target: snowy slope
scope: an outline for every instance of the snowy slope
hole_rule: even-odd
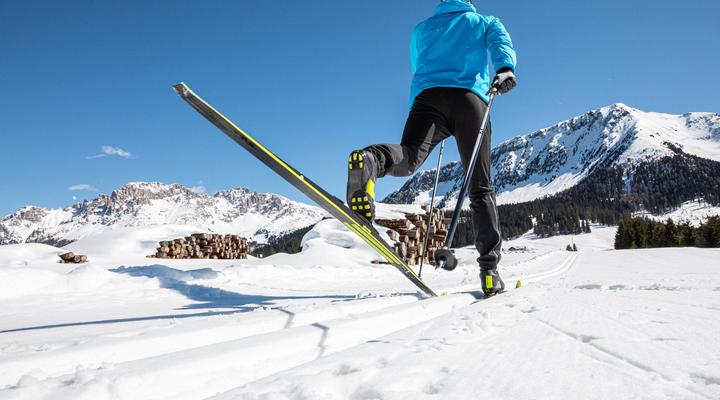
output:
[[[707,221],[707,218],[713,216],[720,216],[720,207],[711,206],[701,200],[699,201],[684,202],[680,207],[662,214],[656,215],[646,211],[636,212],[633,216],[638,217],[649,218],[658,221],[665,221],[672,219],[674,223],[682,223],[687,222],[696,227]]]
[[[125,228],[81,240],[68,247],[88,252],[92,261],[83,267],[55,263],[56,255],[64,250],[40,244],[0,245],[0,354],[0,399],[156,399],[372,399],[477,398],[478,394],[497,399],[613,398],[703,399],[720,397],[720,347],[717,341],[720,286],[716,280],[718,249],[674,249],[611,251],[614,229],[594,225],[592,234],[539,239],[530,233],[504,246],[526,249],[504,253],[500,271],[511,290],[488,300],[476,292],[479,285],[473,249],[457,249],[461,264],[454,272],[427,270],[422,274],[433,288],[448,295],[426,300],[393,267],[369,263],[379,256],[334,219],[322,221],[304,238],[303,253],[244,260],[152,260],[127,250],[141,251],[160,235],[181,234],[187,226]],[[411,209],[380,206],[383,217]],[[561,251],[572,240],[580,247],[578,254]],[[525,284],[519,289],[513,289],[518,278]]]
[[[279,195],[258,193],[241,188],[220,192],[212,196],[196,193],[181,185],[156,183],[134,182],[117,189],[108,196],[102,195],[94,199],[61,209],[47,209],[31,206],[27,206],[0,220],[0,244],[35,242],[62,245],[86,237],[126,227],[135,227],[170,224],[195,226],[194,231],[202,231],[239,234],[257,242],[265,242],[269,237],[308,226],[324,217],[325,213],[318,208],[290,200]]]
[[[691,113],[680,115],[645,112],[619,103],[596,110],[527,135],[517,137],[494,147],[492,154],[492,176],[499,204],[526,202],[563,191],[581,182],[599,167],[633,164],[675,154],[673,148],[682,149],[685,153],[720,162],[720,115],[712,113]],[[386,202],[427,204],[434,174],[433,170],[418,173],[400,189],[387,197]],[[443,202],[444,206],[453,206],[463,173],[461,165],[456,162],[445,165],[441,170],[441,186],[438,192],[438,200]]]

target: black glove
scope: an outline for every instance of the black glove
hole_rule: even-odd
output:
[[[507,93],[513,89],[517,84],[515,76],[512,69],[506,67],[499,70],[496,75],[492,83],[492,88],[497,89],[498,94],[503,94]]]

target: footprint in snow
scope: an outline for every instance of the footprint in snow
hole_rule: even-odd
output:
[[[693,289],[689,287],[673,286],[666,286],[660,283],[654,283],[654,284],[647,286],[641,286],[640,288],[641,290],[656,291],[688,291]]]
[[[349,400],[383,400],[384,396],[376,389],[367,385],[360,385],[351,395]]]
[[[578,339],[584,343],[589,343],[596,340],[601,339],[598,337],[596,337],[588,335],[578,335]]]
[[[585,284],[583,285],[577,285],[576,284],[575,289],[592,290],[599,290],[603,288],[603,285],[599,284]]]
[[[613,285],[607,287],[609,288],[607,289],[616,291],[623,290],[628,290],[633,288],[622,284],[616,284],[618,285]]]
[[[675,338],[657,337],[652,340],[657,341],[664,342],[669,341],[684,341],[683,339]]]
[[[693,379],[694,380],[699,381],[697,380],[701,381],[706,385],[720,385],[720,376],[713,376],[707,375],[703,373],[694,373],[690,375]]]
[[[450,370],[447,366],[443,366],[440,370],[440,375],[443,375],[437,381],[429,383],[423,387],[423,393],[430,395],[436,395],[440,393],[444,388],[444,384],[446,376],[450,374]]]
[[[338,367],[331,373],[335,376],[342,376],[349,375],[356,372],[360,371],[360,369],[345,363],[338,365]]]
[[[442,390],[443,389],[443,385],[440,381],[435,383],[431,383],[427,385],[423,388],[423,392],[426,394],[431,395],[435,395],[439,394]]]

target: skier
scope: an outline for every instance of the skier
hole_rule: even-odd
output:
[[[372,222],[374,218],[375,184],[377,179],[388,174],[392,176],[409,176],[417,170],[438,143],[451,136],[455,137],[463,167],[467,169],[487,105],[491,90],[504,95],[516,86],[515,70],[516,56],[509,34],[497,18],[478,14],[471,0],[441,0],[433,16],[418,24],[412,33],[410,49],[412,70],[414,74],[411,86],[411,107],[400,144],[377,144],[351,152],[348,161],[347,205],[360,215]],[[490,163],[491,129],[488,123],[469,187],[476,247],[480,255],[478,260],[483,291],[488,296],[504,291],[504,285],[497,271],[497,265],[500,260],[501,238],[494,192],[490,180]],[[489,80],[488,52],[496,72],[492,84]]]

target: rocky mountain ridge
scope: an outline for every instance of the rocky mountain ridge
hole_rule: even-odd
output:
[[[26,206],[0,220],[0,244],[8,244],[30,242],[61,246],[90,235],[122,227],[174,224],[197,226],[198,231],[206,232],[239,234],[257,243],[266,243],[270,238],[314,224],[326,215],[321,209],[291,200],[279,195],[254,192],[243,188],[237,188],[208,195],[197,193],[182,185],[153,182],[131,182],[115,190],[109,195],[103,195],[60,209],[49,209],[33,206]]]

